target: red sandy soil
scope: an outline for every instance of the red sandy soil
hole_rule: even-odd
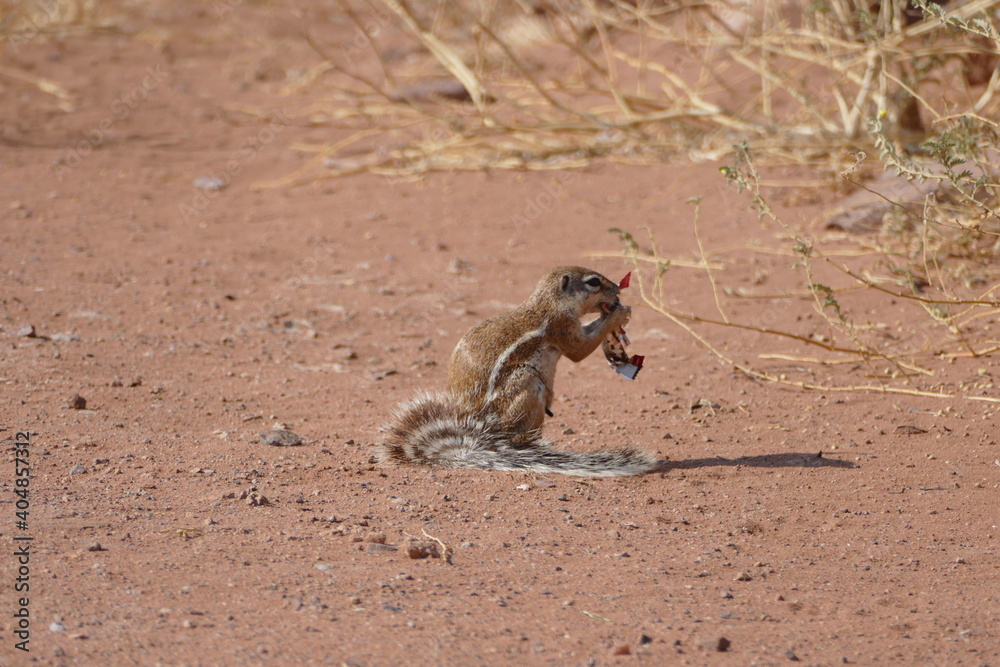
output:
[[[181,2],[129,20],[131,29],[8,45],[3,63],[67,86],[75,98],[72,112],[28,85],[0,79],[0,267],[0,399],[4,440],[31,431],[28,528],[17,529],[13,447],[3,457],[0,664],[217,664],[299,662],[357,665],[440,664],[877,664],[1000,665],[1000,494],[993,403],[878,394],[805,392],[758,382],[725,366],[677,326],[636,306],[628,333],[648,364],[634,384],[612,374],[599,354],[577,365],[562,361],[548,435],[569,449],[637,444],[672,462],[666,471],[637,478],[598,480],[374,465],[378,430],[395,404],[421,389],[443,390],[450,349],[468,327],[523,300],[543,272],[557,264],[587,264],[617,280],[628,268],[621,260],[586,256],[619,248],[607,228],[652,226],[665,256],[698,258],[690,197],[701,195],[700,236],[707,249],[779,244],[712,164],[630,167],[600,161],[582,172],[437,174],[412,184],[367,175],[297,187],[251,191],[251,184],[282,177],[303,164],[292,143],[344,137],[330,128],[232,122],[232,108],[281,109],[277,90],[288,67],[313,65],[317,59],[273,9],[247,4],[220,19],[210,9],[197,16]],[[715,276],[724,286],[747,287],[765,281],[769,294],[802,288],[780,278],[792,257],[761,255],[727,265]],[[778,373],[797,364],[757,358],[758,347],[810,355],[793,344],[717,327],[711,339],[730,354]],[[995,361],[930,362],[936,385],[994,391]],[[668,301],[714,314],[714,300],[702,273],[678,267],[665,274]],[[784,309],[733,299],[726,304],[733,319],[804,332],[811,326]],[[30,592],[15,594],[18,564],[10,554],[30,535]],[[265,446],[257,435],[278,425],[304,436],[300,448]],[[30,652],[16,650],[20,596],[29,598]],[[229,169],[233,184],[207,197],[193,182]],[[451,559],[409,557],[410,545],[439,545],[446,545]],[[929,318],[910,312],[887,315],[900,329],[928,327]],[[836,371],[844,384],[866,384],[860,362]],[[146,21],[165,31],[166,42],[136,39]],[[790,219],[807,220],[819,208],[785,208]],[[540,214],[530,225],[513,222],[534,205]],[[69,406],[74,393],[87,399],[84,410]]]

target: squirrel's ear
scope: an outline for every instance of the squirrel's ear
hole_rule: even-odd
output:
[[[567,292],[569,288],[571,278],[568,274],[564,274],[562,278],[561,284],[561,288],[563,292]]]

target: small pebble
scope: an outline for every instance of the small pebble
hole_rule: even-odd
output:
[[[87,400],[83,397],[78,394],[73,394],[69,400],[69,406],[74,409],[78,410],[82,410],[86,408],[87,404]]]
[[[272,503],[264,496],[256,492],[249,492],[246,497],[246,504],[249,506],[268,506]]]
[[[62,632],[66,630],[65,626],[61,623],[57,622],[50,623],[49,630],[51,632]]]
[[[416,560],[436,556],[438,551],[431,545],[427,544],[416,544],[408,547],[406,551],[408,558]]]
[[[91,552],[99,552],[105,550],[99,542],[93,541],[95,542],[90,542],[85,545],[85,550]]]
[[[227,183],[221,179],[210,177],[202,177],[194,180],[193,185],[196,188],[208,191],[217,191],[226,187]]]
[[[752,581],[752,576],[745,572],[739,572],[734,579],[736,581]]]
[[[459,257],[454,259],[449,263],[448,272],[455,274],[463,274],[476,270],[473,264],[463,258]]]
[[[77,464],[70,470],[69,474],[74,475],[81,474],[86,472],[86,468],[81,464]]]
[[[709,638],[704,641],[704,646],[706,650],[720,652],[727,652],[731,645],[730,640],[723,636],[713,637]]]
[[[274,429],[259,434],[260,439],[267,445],[276,446],[299,446],[302,442],[302,438],[296,434],[288,430],[282,429]]]

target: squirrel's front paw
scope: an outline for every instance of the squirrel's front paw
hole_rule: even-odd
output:
[[[616,301],[613,308],[607,312],[606,316],[609,321],[609,328],[623,326],[629,322],[631,313],[631,307],[626,306],[619,301]]]

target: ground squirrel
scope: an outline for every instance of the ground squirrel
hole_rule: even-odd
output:
[[[422,393],[399,407],[384,430],[388,437],[382,447],[382,461],[436,466],[497,470],[518,470],[586,476],[615,476],[639,474],[653,470],[657,464],[654,456],[633,449],[605,450],[589,453],[557,451],[540,434],[545,415],[551,415],[556,364],[562,355],[577,363],[592,353],[607,336],[629,321],[631,309],[618,301],[619,286],[597,272],[581,267],[557,267],[544,276],[528,299],[512,311],[489,318],[468,331],[455,348],[449,363],[449,394]],[[583,325],[582,318],[589,313],[598,313],[596,320]]]

